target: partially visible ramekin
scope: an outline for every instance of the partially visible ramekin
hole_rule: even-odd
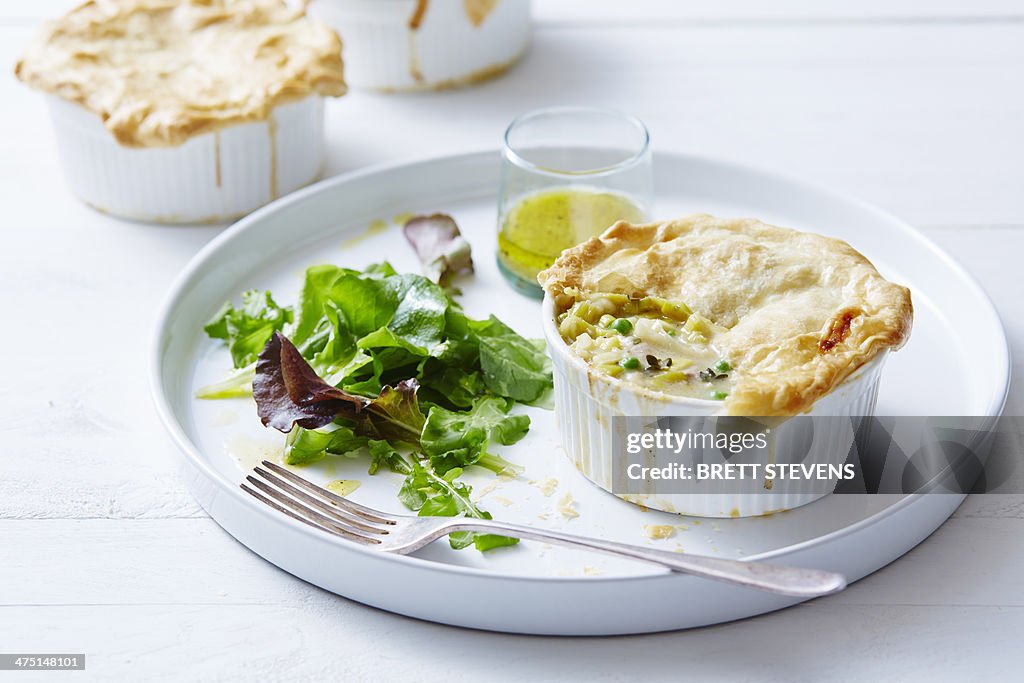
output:
[[[435,90],[468,85],[499,75],[516,63],[528,47],[530,31],[530,0],[497,0],[492,7],[484,2],[477,14],[462,0],[311,0],[307,13],[337,29],[343,40],[347,83],[356,87],[388,91]]]
[[[570,350],[558,331],[554,300],[546,293],[542,306],[544,336],[553,365],[555,409],[563,447],[567,456],[586,477],[599,487],[633,503],[668,512],[701,517],[743,517],[763,515],[795,508],[826,496],[833,483],[804,479],[776,479],[767,491],[762,480],[730,481],[730,493],[708,493],[708,484],[697,480],[672,483],[673,493],[620,494],[614,490],[615,468],[625,462],[622,451],[625,440],[618,417],[709,416],[720,415],[722,403],[718,401],[669,396],[596,372]],[[841,385],[815,403],[809,416],[861,417],[873,415],[887,349],[861,367]],[[852,440],[851,421],[824,420],[816,423],[809,453],[813,463],[840,466],[846,461]],[[773,441],[783,450],[786,444],[802,439],[797,421],[789,421],[774,427]]]
[[[195,137],[176,147],[129,148],[119,144],[95,114],[74,103],[52,96],[47,97],[66,179],[75,195],[98,210],[136,220],[164,223],[212,223],[234,219],[317,179],[323,167],[323,97],[316,95],[274,107],[266,121],[238,124]]]

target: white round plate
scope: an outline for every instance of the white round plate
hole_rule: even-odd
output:
[[[525,336],[540,337],[539,303],[516,294],[503,282],[494,262],[499,155],[491,151],[376,168],[329,179],[276,202],[242,220],[203,249],[178,280],[160,317],[152,366],[155,397],[163,422],[185,455],[195,496],[212,517],[239,541],[284,570],[335,593],[394,612],[443,623],[508,632],[572,635],[625,634],[677,629],[737,619],[785,607],[797,600],[668,572],[643,564],[527,542],[482,554],[472,548],[453,552],[443,540],[410,557],[387,555],[331,537],[261,505],[238,488],[246,470],[263,457],[278,458],[283,436],[260,425],[252,400],[200,401],[192,397],[198,387],[223,377],[231,365],[227,351],[204,335],[202,326],[223,302],[250,288],[271,289],[278,303],[294,302],[305,266],[323,262],[358,268],[386,258],[401,272],[419,268],[394,218],[403,214],[441,211],[452,214],[473,246],[477,273],[459,282],[466,311],[479,318],[494,313]],[[989,415],[1001,412],[1009,380],[1009,357],[1003,328],[985,292],[951,259],[905,223],[863,203],[791,179],[729,163],[676,154],[656,156],[657,216],[672,217],[699,211],[726,216],[756,216],[768,222],[842,237],[870,258],[885,276],[911,287],[917,314],[910,344],[891,357],[882,384],[877,414]],[[529,408],[533,426],[525,439],[502,454],[526,468],[517,481],[499,481],[488,472],[466,473],[482,506],[497,518],[690,553],[754,559],[841,571],[854,581],[896,559],[934,531],[959,506],[962,496],[829,496],[797,510],[757,519],[700,520],[640,509],[594,487],[561,454],[553,412]],[[353,499],[396,512],[404,511],[396,496],[400,477],[389,473],[366,476],[366,460],[335,457],[302,469],[312,480],[360,479]],[[678,525],[675,536],[656,542],[645,537],[644,526]],[[989,372],[972,371],[982,357]],[[548,496],[543,482],[558,481]]]

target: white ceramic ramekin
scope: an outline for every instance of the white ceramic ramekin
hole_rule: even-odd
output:
[[[274,108],[268,120],[230,126],[216,132],[197,136],[176,147],[138,148],[122,147],[102,124],[98,116],[76,104],[49,95],[48,100],[64,172],[72,191],[88,204],[101,211],[136,220],[165,223],[211,223],[234,219],[317,179],[323,165],[323,97],[316,95]]]
[[[621,468],[626,461],[622,451],[626,441],[622,417],[696,416],[705,418],[719,414],[722,402],[663,395],[590,370],[587,363],[571,352],[556,328],[553,298],[546,294],[542,307],[544,335],[553,364],[555,409],[564,451],[577,468],[597,486],[615,493],[615,480],[622,481]],[[653,493],[656,482],[643,483],[652,493],[615,494],[622,498],[643,506],[679,514],[706,517],[742,517],[763,515],[799,507],[828,494],[836,480],[776,479],[767,491],[762,480],[729,483],[729,493],[709,493],[706,481],[672,482],[672,493]],[[809,416],[861,417],[873,415],[882,369],[887,352],[882,353],[814,405]],[[809,463],[841,466],[846,460],[853,437],[850,420],[821,420],[814,423],[813,442],[807,449]],[[775,449],[773,458],[784,462],[790,444],[805,440],[807,423],[791,420],[773,428]],[[656,454],[648,450],[643,457],[656,465]]]
[[[308,6],[308,14],[332,26],[343,38],[347,82],[355,87],[389,91],[435,90],[472,84],[500,74],[517,62],[528,46],[530,31],[530,0],[499,0],[476,24],[462,0],[312,0]]]

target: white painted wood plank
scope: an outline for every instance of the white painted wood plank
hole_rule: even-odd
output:
[[[42,608],[0,608],[0,639],[8,650],[86,651],[88,680],[160,680],[389,681],[412,680],[491,681],[635,681],[721,680],[738,681],[928,681],[1010,680],[1024,663],[1019,637],[1024,624],[1024,609],[983,606],[944,607],[850,606],[819,601],[764,617],[692,631],[623,638],[538,638],[453,629],[381,613],[352,603],[329,601],[291,607],[203,606],[85,606]]]
[[[1024,528],[1022,519],[997,519],[969,518],[952,519],[941,527],[927,540],[882,570],[828,599],[833,602],[863,605],[981,605],[1024,606],[1024,578],[1019,569],[1024,559],[1024,538],[1016,538]]]
[[[128,605],[137,604],[246,605],[279,604],[299,605],[326,593],[278,569],[238,543],[210,519],[165,519],[161,520],[0,520],[0,538],[4,547],[18,550],[7,554],[0,570],[0,605],[46,606],[51,605]]]
[[[31,193],[35,207],[6,219],[7,246],[0,253],[0,290],[19,293],[11,314],[23,322],[16,337],[7,335],[0,345],[17,360],[17,376],[9,371],[0,386],[0,412],[7,416],[0,430],[6,444],[0,451],[0,517],[80,516],[85,517],[160,517],[202,514],[177,477],[179,462],[155,415],[148,388],[149,350],[156,311],[176,273],[216,231],[211,228],[152,227],[113,220],[90,211],[68,198],[61,214],[61,198],[46,200],[50,185],[35,177],[30,160],[21,169],[32,178],[21,191]],[[53,209],[60,213],[60,228],[42,228],[33,222]]]
[[[1024,519],[1024,495],[1018,494],[991,494],[989,495],[977,495],[969,496],[956,512],[954,517],[958,518],[965,517],[1009,518]]]

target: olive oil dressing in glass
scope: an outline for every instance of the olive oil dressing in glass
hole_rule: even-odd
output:
[[[639,120],[617,112],[599,109],[565,107],[535,111],[516,119],[506,131],[500,194],[497,261],[503,275],[519,291],[540,299],[541,291],[536,282],[536,273],[550,266],[562,251],[599,234],[619,220],[638,222],[648,219],[653,190],[648,132]]]

